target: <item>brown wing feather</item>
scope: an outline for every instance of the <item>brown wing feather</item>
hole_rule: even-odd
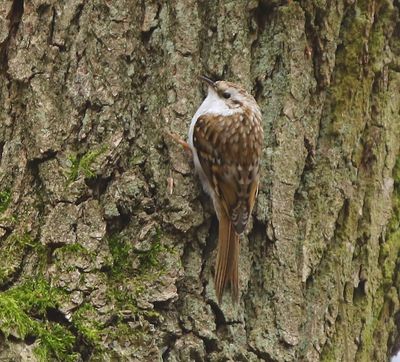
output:
[[[245,111],[228,116],[224,116],[212,114],[201,115],[195,124],[193,141],[198,153],[200,163],[205,174],[216,195],[221,199],[221,203],[234,226],[237,233],[243,232],[254,204],[258,181],[259,161],[261,154],[263,134],[259,118],[254,113]]]

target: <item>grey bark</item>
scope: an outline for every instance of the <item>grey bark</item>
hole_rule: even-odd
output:
[[[398,0],[304,1],[217,1],[187,0],[155,1],[14,0],[0,2],[0,304],[0,360],[29,360],[238,361],[384,361],[399,348],[400,192],[400,39],[399,4]],[[233,308],[227,297],[221,306],[217,304],[212,282],[218,224],[209,199],[203,193],[187,156],[166,134],[168,130],[185,136],[192,116],[205,94],[196,77],[200,74],[241,83],[254,94],[262,109],[265,140],[261,185],[257,205],[246,235],[241,238],[240,277],[241,293],[239,306]]]

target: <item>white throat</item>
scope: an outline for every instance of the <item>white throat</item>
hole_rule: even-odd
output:
[[[193,152],[195,152],[195,149],[193,145],[193,138],[194,128],[197,120],[201,115],[208,114],[213,114],[225,116],[231,115],[238,112],[238,110],[229,108],[223,100],[218,96],[216,92],[211,89],[209,89],[207,96],[196,112],[191,121],[191,124],[189,130],[188,137],[189,143],[191,147]]]

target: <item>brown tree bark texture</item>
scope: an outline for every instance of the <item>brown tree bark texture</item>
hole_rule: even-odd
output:
[[[153,1],[103,0],[4,0],[0,5],[0,360],[74,360],[189,361],[386,361],[399,346],[400,238],[400,29],[398,0],[230,1],[190,0]],[[246,234],[241,239],[240,274],[241,293],[239,306],[233,308],[227,294],[221,306],[217,304],[212,281],[218,224],[208,197],[203,193],[187,156],[165,133],[170,130],[185,137],[191,118],[205,94],[197,78],[199,74],[239,82],[254,94],[262,109],[265,134],[261,186],[256,208]]]

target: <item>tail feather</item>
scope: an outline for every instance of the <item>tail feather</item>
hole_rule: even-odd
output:
[[[226,215],[221,216],[219,222],[219,235],[216,265],[215,277],[214,281],[217,298],[219,303],[221,303],[223,292],[228,282],[230,282],[233,303],[237,303],[239,299],[239,282],[238,273],[239,251],[240,248],[239,243],[239,236],[235,231],[232,223]]]

